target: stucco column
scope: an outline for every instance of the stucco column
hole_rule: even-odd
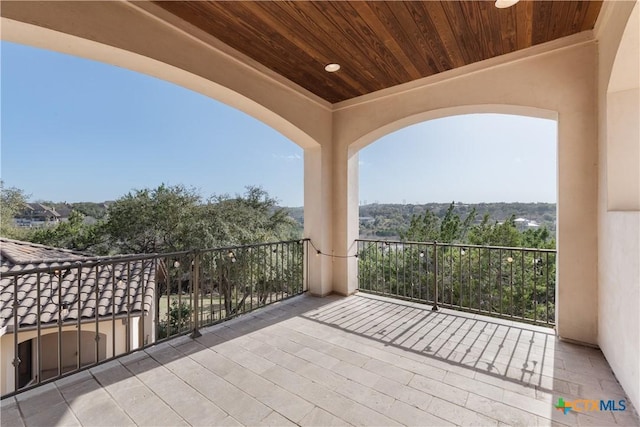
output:
[[[332,269],[331,258],[317,254],[316,248],[323,253],[331,253],[332,237],[331,208],[331,183],[332,179],[331,156],[331,148],[329,144],[304,150],[304,237],[311,239],[312,244],[308,245],[308,260],[307,269],[308,289],[311,294],[321,296],[331,293],[332,289]]]
[[[590,344],[597,344],[597,214],[597,144],[595,140],[597,133],[593,104],[589,96],[585,96],[584,111],[560,112],[558,123],[558,191],[557,246],[558,254],[557,265],[558,273],[556,291],[556,319],[558,335],[563,338]]]
[[[358,183],[358,155],[356,150],[350,150],[346,144],[337,143],[334,148],[333,163],[333,189],[332,193],[333,203],[332,215],[333,231],[333,249],[331,261],[333,265],[333,291],[342,295],[351,295],[357,290],[357,260],[354,256],[357,252],[357,246],[355,240],[359,235],[359,215],[358,208],[359,204]]]

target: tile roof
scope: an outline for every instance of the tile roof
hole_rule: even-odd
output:
[[[61,216],[55,209],[51,208],[39,203],[25,203],[23,210],[16,216],[21,217],[32,217],[36,216],[43,217],[52,217],[57,218]]]
[[[14,321],[12,309],[16,290],[19,308],[17,312],[19,328],[37,325],[38,307],[40,305],[40,321],[43,326],[54,324],[59,320],[66,321],[77,321],[79,315],[81,319],[93,319],[97,310],[98,316],[126,315],[127,312],[139,314],[144,305],[144,310],[149,311],[153,306],[153,298],[156,275],[156,261],[152,259],[126,261],[110,258],[96,258],[77,252],[1,238],[0,243],[0,250],[2,257],[0,288],[0,329],[7,327],[12,330]],[[7,276],[6,273],[32,270],[41,268],[40,273],[30,273]],[[40,293],[38,304],[38,284]]]
[[[0,250],[2,265],[1,272],[7,271],[5,267],[31,263],[61,260],[84,259],[91,256],[91,255],[80,252],[37,244],[4,238],[0,238]]]

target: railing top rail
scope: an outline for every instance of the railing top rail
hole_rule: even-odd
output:
[[[407,241],[391,240],[369,239],[355,239],[356,242],[364,242],[390,244],[420,245],[427,246],[432,245],[465,248],[481,248],[486,249],[507,250],[531,252],[556,253],[557,249],[533,248],[499,246],[477,245],[458,243],[429,242]]]
[[[31,274],[44,273],[52,273],[59,270],[67,270],[81,268],[94,268],[98,266],[116,264],[126,262],[132,262],[189,255],[198,252],[202,253],[207,252],[231,250],[280,244],[287,244],[307,241],[310,239],[297,239],[293,240],[253,244],[229,246],[214,248],[201,249],[163,253],[123,255],[97,257],[77,258],[41,260],[34,260],[33,263],[47,263],[47,266],[27,268],[13,271],[0,272],[0,278],[7,278]]]
[[[67,270],[81,268],[91,268],[99,266],[103,266],[128,262],[143,261],[153,259],[180,256],[190,253],[190,251],[177,252],[158,254],[145,254],[87,258],[81,259],[76,258],[72,259],[61,259],[33,260],[33,264],[38,264],[47,263],[47,266],[27,268],[19,270],[0,272],[0,278],[12,277],[30,274],[43,273],[51,273],[61,270]]]
[[[243,249],[259,247],[276,245],[277,244],[285,244],[300,243],[311,240],[308,238],[303,239],[296,239],[284,241],[269,242],[259,243],[240,245],[232,245],[220,247],[202,249],[198,250],[200,253],[218,251],[222,251],[236,249]]]

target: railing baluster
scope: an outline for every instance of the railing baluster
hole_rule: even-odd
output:
[[[58,274],[58,285],[57,289],[58,297],[58,305],[57,309],[58,313],[58,356],[58,376],[61,376],[63,368],[62,365],[62,326],[63,322],[62,315],[62,308],[61,301],[62,303],[61,271]]]
[[[13,302],[13,331],[14,353],[14,357],[12,363],[14,367],[14,391],[17,391],[19,388],[20,366],[21,362],[19,355],[19,345],[18,341],[19,329],[18,313],[19,305],[18,294],[19,290],[18,283],[18,278],[19,277],[15,276],[13,282],[14,289]]]
[[[473,284],[472,263],[472,258],[473,250],[471,249],[469,250],[468,265],[468,281],[467,279],[468,285],[468,308],[472,310],[472,302],[473,298],[472,294],[473,290]]]
[[[478,274],[477,281],[478,301],[477,308],[478,310],[482,310],[482,257],[483,253],[482,249],[478,249]]]
[[[96,298],[94,314],[95,318],[95,352],[96,350],[95,359],[95,364],[98,364],[100,359],[99,358],[100,340],[99,329],[99,280],[100,274],[99,276],[98,264],[95,268],[96,273],[95,288],[95,300]]]
[[[77,300],[76,332],[76,364],[76,368],[78,371],[81,367],[82,361],[81,336],[82,300],[81,296],[82,284],[82,268],[79,264],[77,274],[77,290],[75,296]],[[67,292],[68,295],[71,292],[72,284],[69,280],[69,289]],[[67,302],[63,303],[63,307],[66,307]],[[69,305],[69,312],[71,308],[71,302]],[[89,268],[89,276],[91,271]],[[69,274],[72,270],[68,270]],[[93,310],[97,310],[96,306]],[[86,278],[89,280],[89,277]]]
[[[487,253],[488,251],[488,260],[487,279],[487,283],[489,291],[489,307],[488,311],[493,314],[493,303],[492,282],[492,278],[491,269],[492,265],[491,260],[491,254],[492,250],[488,248]]]
[[[438,309],[438,244],[436,240],[433,245],[434,251],[434,293],[435,291],[434,299],[434,303],[432,309],[432,311],[437,311]]]
[[[115,320],[116,312],[115,298],[116,290],[116,266],[112,265],[111,284],[112,288],[111,297],[111,308],[112,340],[112,357],[116,357],[116,324]]]
[[[533,255],[533,321],[536,322],[538,321],[538,289],[537,291],[538,285],[538,252],[534,252]]]
[[[550,323],[549,320],[549,268],[550,264],[549,263],[549,253],[546,253],[546,276],[545,293],[546,315],[546,324]]]
[[[201,336],[201,333],[199,331],[199,284],[200,262],[200,252],[196,250],[194,253],[193,268],[193,282],[192,287],[194,296],[193,301],[194,301],[193,308],[193,331],[191,335],[192,338],[196,338]]]
[[[520,293],[522,301],[522,311],[520,317],[526,317],[526,313],[525,282],[525,256],[524,258],[525,253],[523,250],[521,253],[521,293]]]
[[[510,250],[510,255],[507,260],[509,262],[510,270],[510,314],[513,319],[514,314],[513,311],[513,263],[514,259],[513,258],[513,250]]]
[[[503,258],[502,253],[502,249],[500,249],[499,252],[499,288],[500,310],[500,315],[503,315],[503,285],[502,268]]]
[[[452,306],[453,304],[454,288],[453,283],[454,285],[454,280],[453,278],[454,274],[453,265],[453,256],[454,252],[455,251],[451,250],[449,256],[449,305]]]
[[[130,297],[131,275],[131,263],[127,261],[127,279],[125,283],[126,289],[126,302],[125,306],[127,311],[126,336],[126,351],[128,354],[131,350],[131,304]]]
[[[40,384],[42,380],[42,347],[41,342],[42,338],[41,329],[41,312],[42,308],[41,291],[41,272],[36,273],[36,284],[37,304],[36,308],[37,312],[37,327],[36,342],[37,374],[36,383]]]

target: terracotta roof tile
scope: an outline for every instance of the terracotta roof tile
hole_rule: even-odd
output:
[[[38,263],[47,261],[81,259],[86,258],[91,255],[80,252],[46,246],[33,243],[14,240],[4,238],[0,238],[0,253],[2,257],[2,264],[19,265],[29,264],[34,262]]]
[[[7,326],[13,330],[13,301],[16,290],[19,307],[17,311],[18,323],[20,327],[35,326],[37,322],[38,299],[40,302],[40,321],[42,325],[54,323],[58,321],[76,321],[79,314],[81,319],[95,318],[96,308],[98,316],[108,316],[139,312],[144,303],[145,312],[153,308],[156,268],[155,260],[123,261],[103,259],[104,263],[97,266],[89,266],[80,264],[83,260],[88,261],[87,255],[71,251],[4,239],[0,239],[2,246],[2,263],[0,273],[23,271],[41,267],[45,272],[8,277],[4,276],[0,279],[0,328]],[[62,258],[76,260],[72,262],[55,261]],[[35,254],[42,256],[41,260],[34,259]],[[22,260],[23,262],[13,263],[9,260]],[[41,294],[38,298],[38,286]]]

